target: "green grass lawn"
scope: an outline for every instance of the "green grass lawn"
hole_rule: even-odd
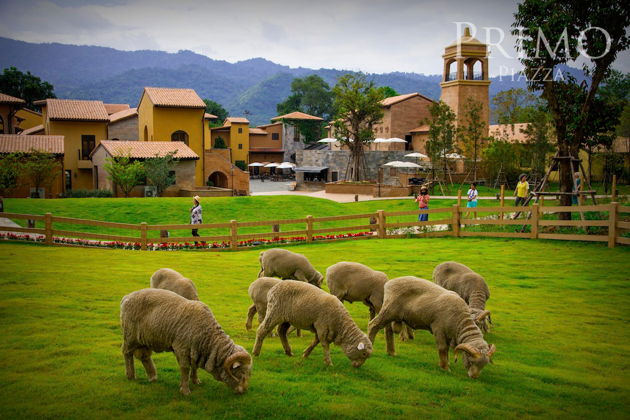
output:
[[[451,372],[440,371],[433,337],[426,331],[418,331],[414,342],[397,343],[398,357],[387,357],[382,333],[378,335],[373,355],[360,369],[354,369],[338,347],[331,348],[334,367],[325,367],[321,346],[307,360],[285,357],[277,337],[267,337],[261,356],[255,359],[249,391],[240,397],[202,371],[202,385],[192,387],[192,395],[185,397],[179,393],[179,371],[173,354],[157,354],[158,381],[150,384],[137,362],[138,381],[127,381],[120,349],[119,304],[122,295],[147,286],[152,272],[161,267],[174,268],[195,281],[201,300],[210,306],[221,325],[235,341],[251,351],[256,333],[244,330],[248,302],[247,287],[257,277],[259,250],[219,253],[129,251],[55,247],[30,244],[0,243],[0,418],[147,418],[204,417],[225,418],[419,418],[425,416],[444,418],[627,418],[630,401],[629,359],[630,345],[630,249],[586,243],[464,238],[351,241],[295,246],[291,250],[304,253],[321,272],[337,261],[359,261],[393,276],[413,275],[429,278],[436,264],[452,259],[471,266],[485,277],[493,294],[488,303],[495,323],[486,340],[498,346],[493,365],[486,366],[479,380],[469,379],[461,363],[451,365]],[[361,303],[345,304],[361,329],[366,330],[369,311]],[[302,338],[289,337],[296,354],[302,352],[313,336],[307,331]]]
[[[202,199],[203,219],[205,223],[223,223],[231,220],[250,221],[304,218],[308,215],[316,217],[371,213],[380,209],[393,212],[417,209],[417,204],[412,199],[376,200],[347,203],[338,203],[330,200],[301,196],[252,196],[248,197],[222,197]],[[124,223],[173,224],[182,224],[189,223],[190,198],[81,198],[75,199],[40,200],[26,199],[5,199],[5,211],[10,212],[32,214],[42,214],[49,212],[56,216],[62,216]],[[108,234],[140,236],[138,231],[59,223],[54,223],[56,229]],[[367,219],[323,222],[315,224],[314,229],[369,224]],[[239,228],[239,233],[271,232],[270,226],[251,227]],[[431,208],[449,208],[456,202],[453,200],[431,200]],[[228,235],[228,229],[203,229],[199,232],[203,235]],[[390,217],[389,222],[397,222],[418,220],[416,215]],[[282,225],[281,229],[285,231],[305,229],[305,223]],[[480,200],[480,206],[499,205],[497,200]],[[451,216],[448,212],[430,215],[435,220]],[[174,232],[179,236],[190,234],[189,230],[181,231]],[[159,237],[159,231],[151,231],[149,237]],[[25,220],[15,220],[24,226]],[[38,222],[38,228],[44,225]]]

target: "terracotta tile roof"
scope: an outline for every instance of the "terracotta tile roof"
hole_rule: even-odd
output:
[[[102,140],[99,145],[92,153],[92,155],[101,147],[105,149],[110,155],[129,154],[130,157],[139,159],[154,158],[156,155],[163,156],[173,151],[177,153],[173,156],[178,159],[199,159],[199,156],[191,149],[182,142],[154,141],[128,141]]]
[[[308,120],[312,120],[323,121],[323,119],[319,117],[307,114],[302,112],[296,111],[297,112],[292,112],[284,115],[278,116],[272,118],[271,121],[274,121],[284,119]]]
[[[278,125],[282,125],[282,122],[278,121],[279,122],[269,123],[271,124],[258,125],[257,128],[261,128],[263,129],[271,126]]]
[[[417,132],[427,132],[430,130],[430,126],[425,124],[408,131],[412,133]]]
[[[106,110],[110,115],[130,108],[130,104],[111,104],[105,103],[104,105]]]
[[[41,132],[42,133],[44,132],[44,128],[43,124],[41,124],[32,127],[28,129],[23,130],[20,134],[25,135],[30,135],[37,134]]]
[[[102,101],[78,100],[56,99],[47,99],[46,103],[48,119],[53,120],[80,121],[109,121],[109,116]]]
[[[249,129],[249,133],[251,134],[260,135],[265,135],[268,133],[264,130],[259,128],[253,128],[253,127]]]
[[[519,123],[515,124],[497,124],[489,126],[489,135],[494,137],[506,139],[509,143],[523,143],[527,142],[527,136],[521,131],[526,129],[530,125],[527,123]]]
[[[218,119],[218,116],[208,113],[204,113],[204,119]]]
[[[419,93],[415,92],[413,93],[405,94],[386,98],[380,101],[380,104],[383,106],[388,107],[398,103],[409,99],[415,97],[420,97],[431,102],[435,102],[435,101]]]
[[[244,123],[248,124],[249,122],[250,121],[246,118],[242,117],[227,117],[224,123],[224,127],[226,125],[225,122],[234,123]]]
[[[109,123],[113,123],[138,115],[137,108],[129,108],[109,115]]]
[[[12,134],[0,134],[0,153],[5,153],[22,152],[29,153],[32,149],[57,155],[64,155],[64,136],[58,135],[34,135]]]
[[[152,87],[145,87],[144,91],[155,106],[168,107],[197,108],[204,108],[205,110],[206,105],[193,89],[164,88]]]
[[[0,103],[24,104],[26,102],[22,99],[18,98],[2,93],[0,93]]]

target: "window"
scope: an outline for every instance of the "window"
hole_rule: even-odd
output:
[[[64,177],[65,191],[71,191],[72,189],[72,171],[68,169],[64,171]]]
[[[300,135],[299,130],[297,126],[294,126],[294,136],[293,140],[296,142],[300,141]]]
[[[241,126],[240,128],[239,126],[238,131],[239,134],[243,132],[243,130]]]
[[[272,133],[272,140],[279,140],[279,133]]]
[[[182,142],[188,145],[189,140],[188,135],[185,131],[179,130],[172,133],[171,137],[171,141],[175,141]]]
[[[338,176],[339,172],[337,171],[332,171],[331,174],[331,181],[334,182],[338,181]]]
[[[242,149],[243,147],[243,145],[242,144],[238,144],[238,149]]]
[[[171,181],[170,185],[176,185],[176,171],[169,171],[169,177],[171,180]]]
[[[93,135],[82,135],[81,138],[81,160],[89,160],[90,158],[89,156],[95,147],[95,136]]]
[[[98,166],[94,166],[93,171],[93,183],[94,189],[99,189],[99,175]]]
[[[148,141],[148,128],[145,124],[144,131],[143,140],[146,141]]]

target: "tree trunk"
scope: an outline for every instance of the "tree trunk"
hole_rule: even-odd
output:
[[[573,173],[572,162],[570,158],[564,158],[559,160],[559,186],[560,192],[569,193],[573,191]],[[572,196],[570,195],[564,194],[560,196],[560,206],[572,206]],[[569,148],[565,145],[560,145],[560,156],[565,157],[570,156]],[[563,212],[559,214],[559,220],[571,220],[571,212]]]

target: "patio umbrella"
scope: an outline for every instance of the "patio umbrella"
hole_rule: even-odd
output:
[[[283,162],[283,163],[277,166],[276,165],[276,169],[293,169],[294,167],[295,166],[287,162]]]
[[[287,161],[283,162],[279,165],[286,166],[295,167],[296,165],[297,164],[290,162]]]
[[[332,143],[337,142],[337,139],[333,138],[323,138],[317,141],[320,143]]]
[[[280,165],[277,163],[270,163],[265,165],[264,166],[264,167],[269,168],[276,167]]]
[[[450,153],[445,155],[445,157],[449,159],[465,159],[465,157],[457,153]]]
[[[248,165],[250,167],[262,167],[266,166],[262,163],[256,162],[254,162]]]
[[[388,142],[387,140],[389,139],[381,138],[378,138],[374,139],[373,143],[386,143]]]
[[[401,168],[421,168],[421,166],[415,163],[411,162],[401,162],[395,165],[394,166],[394,167]]]
[[[392,143],[407,143],[407,141],[400,138],[389,138],[385,140],[387,141],[385,142]]]
[[[428,156],[424,154],[418,152],[415,152],[407,154],[406,153],[405,157],[409,157],[421,159],[422,158],[428,158]]]
[[[401,161],[391,161],[386,163],[385,162],[384,166],[397,167],[398,167],[398,165],[405,163]]]

